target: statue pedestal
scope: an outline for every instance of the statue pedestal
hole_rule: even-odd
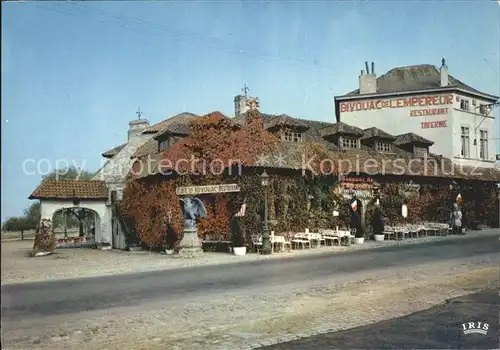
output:
[[[203,251],[201,242],[198,237],[196,228],[184,228],[183,233],[183,237],[179,245],[179,256],[186,258],[193,258],[198,256],[203,255]]]

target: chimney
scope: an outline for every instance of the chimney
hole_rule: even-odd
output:
[[[238,95],[234,97],[235,116],[237,116],[246,112],[249,108],[247,105],[247,102],[248,96],[242,95]]]
[[[359,86],[360,94],[372,94],[377,92],[377,80],[376,76],[374,72],[374,62],[371,63],[372,71],[370,72],[368,63],[366,60],[365,65],[365,66],[367,74],[366,75],[362,69],[361,74],[359,77]]]
[[[149,126],[149,121],[144,119],[140,119],[136,120],[133,120],[129,122],[128,138],[128,142],[142,138],[142,132],[147,129],[150,125]]]
[[[440,85],[441,87],[445,87],[449,85],[448,68],[447,66],[444,58],[442,58],[442,64],[440,68]]]

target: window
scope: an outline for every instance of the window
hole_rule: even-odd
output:
[[[287,132],[289,131],[282,133],[282,139],[285,141],[298,142],[302,142],[302,135],[301,133],[293,132]]]
[[[351,138],[343,137],[341,138],[341,142],[340,144],[342,148],[351,149],[358,148],[358,140],[355,138]]]
[[[162,141],[159,144],[159,151],[161,152],[167,150],[169,146],[169,140],[167,139]]]
[[[428,149],[425,147],[416,147],[415,145],[414,150],[414,154],[419,157],[424,157],[428,155]]]
[[[480,114],[487,115],[487,109],[486,105],[480,105],[479,110]]]
[[[470,153],[469,134],[469,127],[466,127],[462,126],[461,129],[461,156],[467,158],[469,158]]]
[[[480,130],[480,158],[483,159],[488,159],[488,131],[484,130]]]
[[[467,100],[462,99],[460,102],[460,109],[467,111],[469,111],[469,101]]]
[[[377,142],[376,145],[376,150],[379,152],[391,152],[391,144],[386,142]]]

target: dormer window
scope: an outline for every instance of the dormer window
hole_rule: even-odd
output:
[[[415,146],[414,148],[414,152],[415,156],[422,157],[424,157],[428,155],[428,149],[425,147],[419,147]]]
[[[340,146],[345,149],[354,149],[359,148],[359,141],[358,139],[353,137],[349,137],[343,136],[340,141]]]
[[[303,133],[286,131],[282,133],[282,139],[283,141],[298,142],[302,142],[302,134]]]
[[[382,142],[378,141],[377,143],[376,141],[376,151],[381,152],[391,152],[392,147],[391,143],[387,142]]]
[[[167,150],[169,147],[169,140],[168,138],[164,140],[159,142],[159,151],[161,152]]]

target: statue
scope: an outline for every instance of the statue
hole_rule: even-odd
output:
[[[179,254],[184,257],[194,257],[202,254],[203,252],[200,241],[197,234],[196,220],[207,215],[205,207],[202,201],[198,198],[183,198],[179,200],[181,205],[182,211],[184,218],[184,224],[183,237],[180,243],[180,249]]]

